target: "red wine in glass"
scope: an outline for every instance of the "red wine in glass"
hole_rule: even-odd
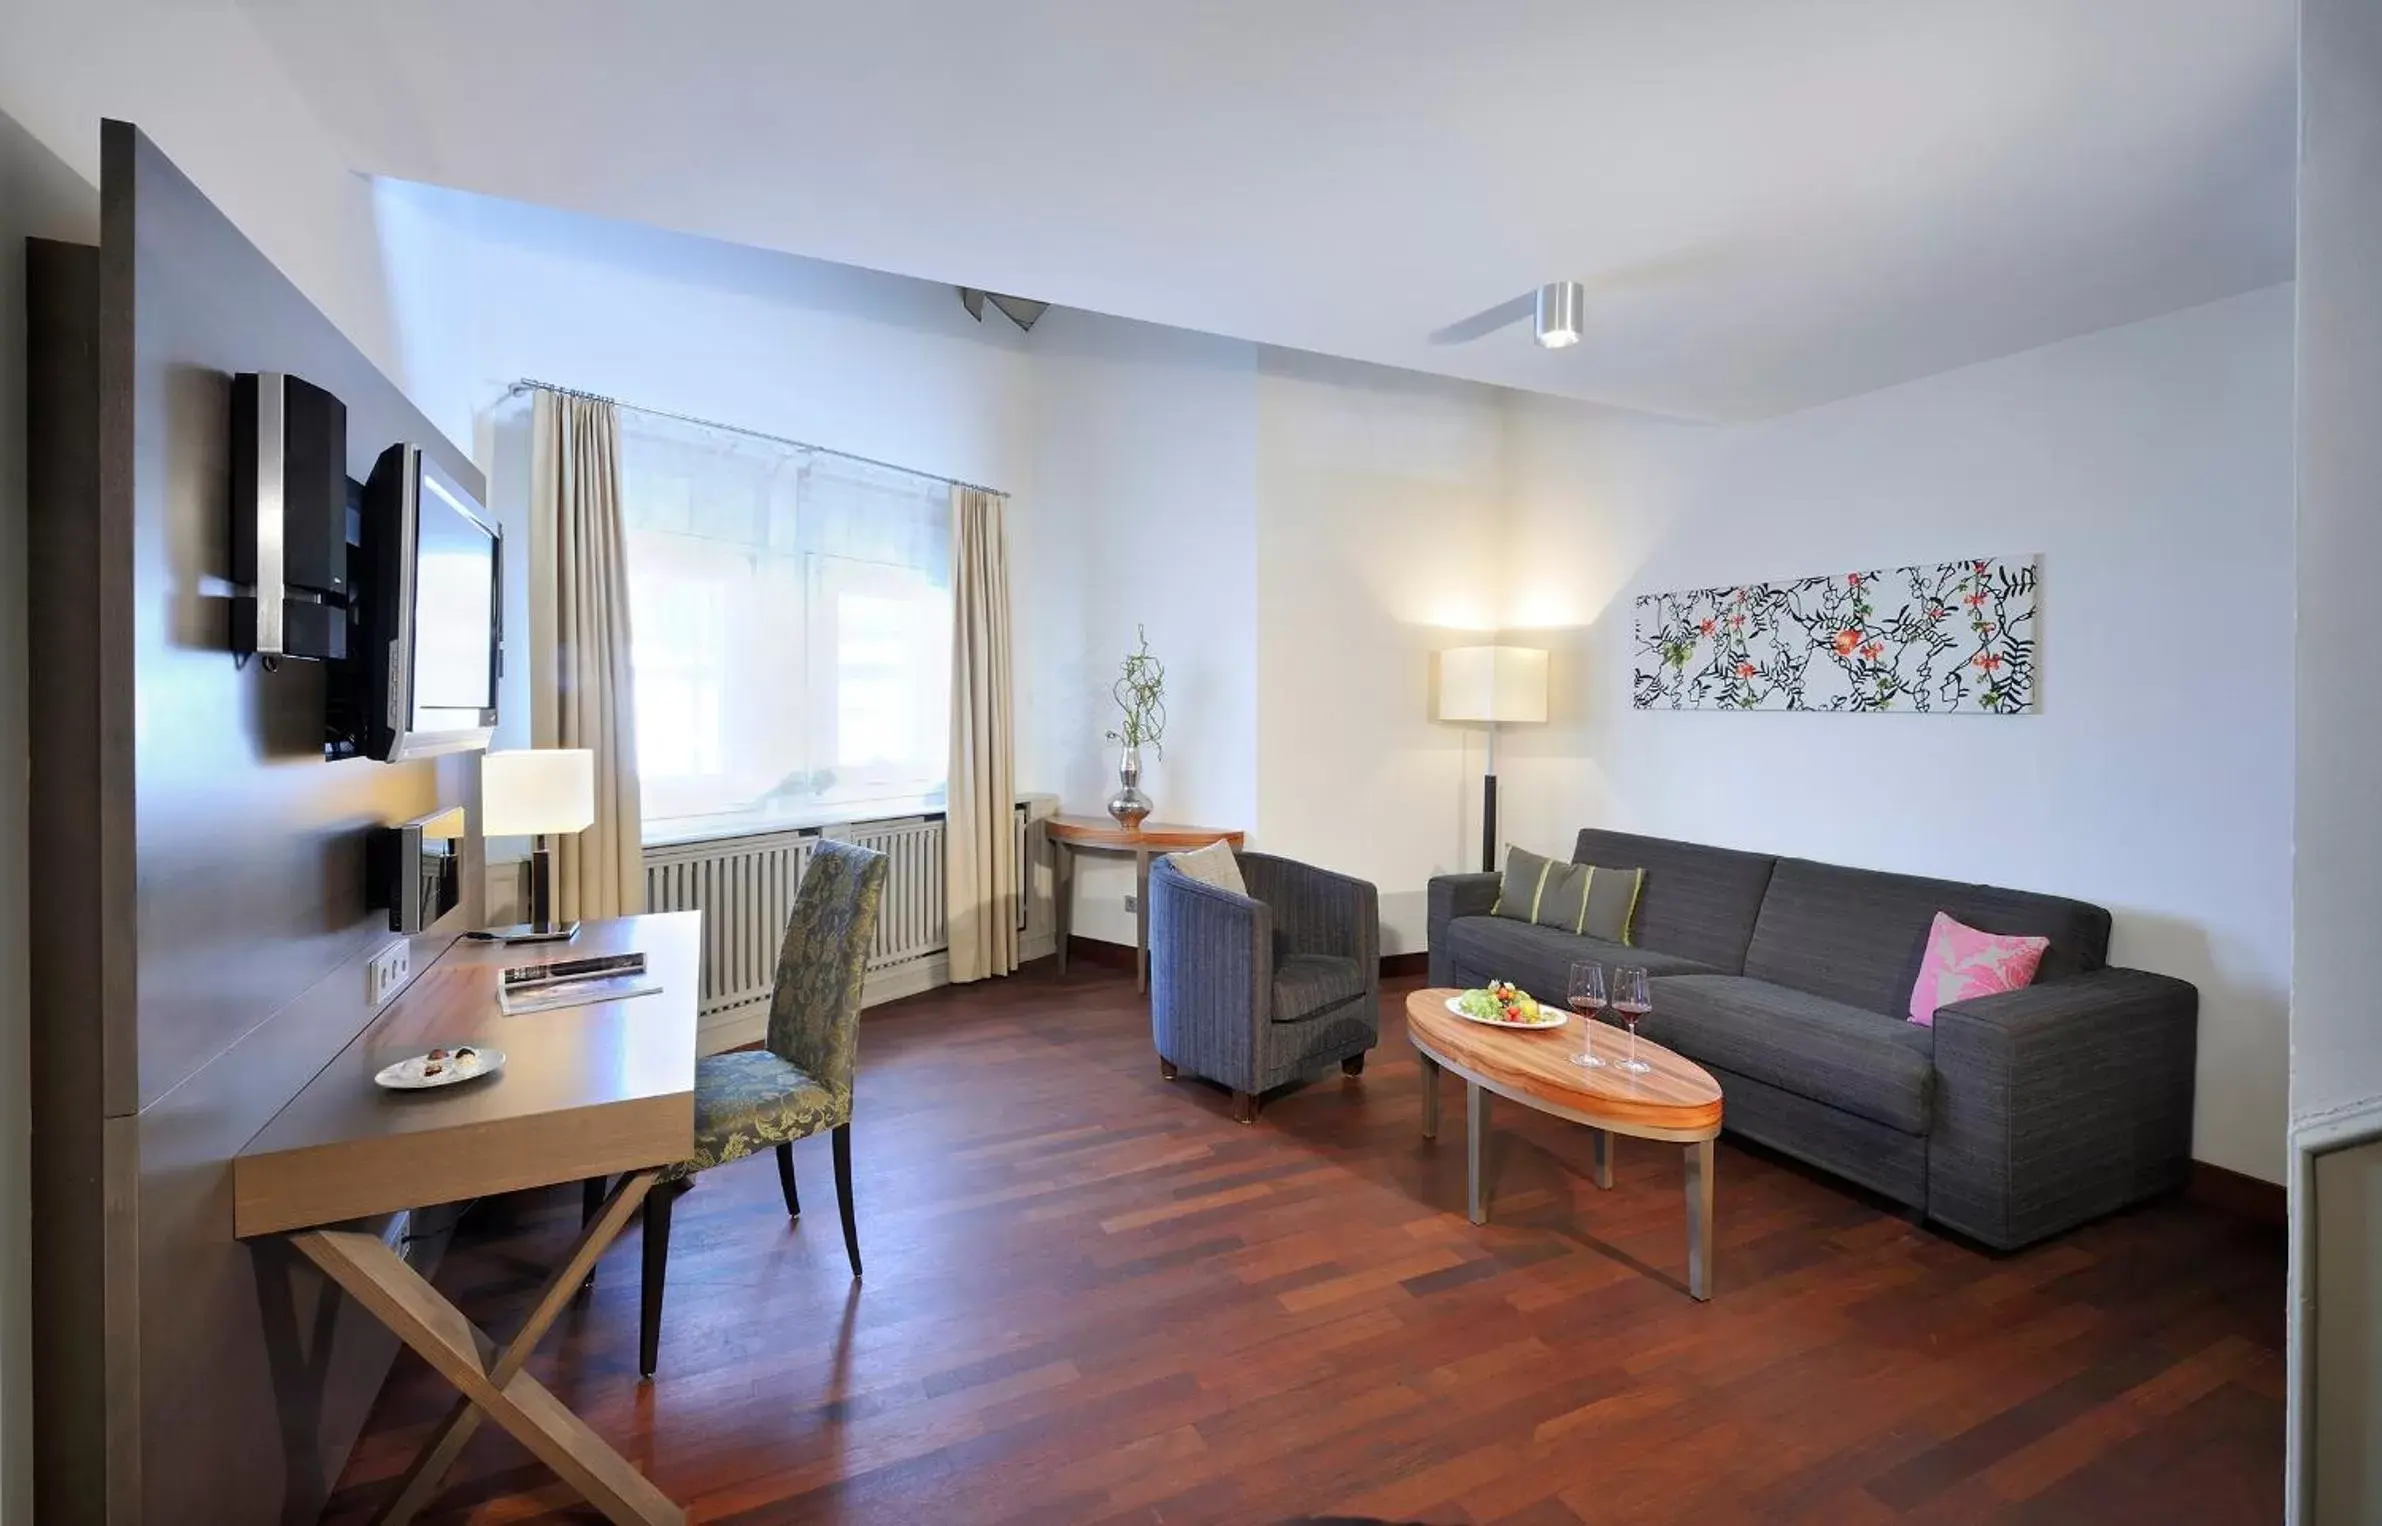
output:
[[[1611,994],[1611,1008],[1622,1018],[1628,1029],[1630,1040],[1629,1055],[1620,1068],[1632,1074],[1645,1074],[1653,1068],[1637,1058],[1637,1028],[1639,1020],[1652,1008],[1646,972],[1643,968],[1621,968],[1616,971]]]
[[[1603,966],[1592,962],[1573,964],[1569,972],[1568,1005],[1583,1017],[1583,1051],[1572,1058],[1574,1063],[1588,1068],[1603,1068],[1607,1062],[1594,1054],[1595,1014],[1607,1006],[1607,990]]]

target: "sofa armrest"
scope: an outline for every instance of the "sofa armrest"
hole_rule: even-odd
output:
[[[1447,926],[1456,918],[1488,914],[1498,901],[1503,876],[1492,872],[1437,875],[1428,881],[1426,949],[1428,953],[1429,981],[1435,986],[1454,985],[1452,958],[1446,939]]]
[[[1152,864],[1149,887],[1152,1035],[1159,1055],[1180,1068],[1241,1090],[1252,1090],[1264,1056],[1262,1037],[1271,1015],[1274,919],[1264,902],[1197,881],[1160,860]]]
[[[2137,970],[2109,969],[1943,1006],[1934,1018],[1935,1100],[1929,1151],[1928,1216],[1999,1248],[2016,1248],[2184,1183],[2190,1169],[2199,993],[2184,981]]]
[[[1377,888],[1370,882],[1282,857],[1256,853],[1242,853],[1238,860],[1253,897],[1269,906],[1280,938],[1294,951],[1356,959],[1378,976],[1380,938]]]

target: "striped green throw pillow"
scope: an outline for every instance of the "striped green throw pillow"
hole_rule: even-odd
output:
[[[1493,915],[1548,926],[1625,945],[1631,941],[1632,923],[1643,881],[1643,869],[1581,865],[1551,859],[1515,847],[1510,849]]]

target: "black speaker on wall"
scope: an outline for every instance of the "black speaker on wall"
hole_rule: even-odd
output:
[[[234,604],[232,642],[235,652],[277,658],[337,659],[346,657],[349,597],[346,407],[338,397],[293,375],[264,371],[234,376],[231,412],[231,480],[232,580],[240,590]]]

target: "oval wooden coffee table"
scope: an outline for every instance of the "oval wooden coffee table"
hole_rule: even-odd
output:
[[[1484,1177],[1490,1093],[1589,1128],[1593,1131],[1596,1183],[1610,1189],[1612,1133],[1684,1144],[1689,1292],[1697,1300],[1709,1300],[1712,1286],[1713,1140],[1722,1127],[1722,1092],[1708,1072],[1681,1056],[1641,1037],[1637,1056],[1653,1068],[1640,1075],[1619,1068],[1625,1045],[1619,1029],[1603,1029],[1614,1036],[1605,1068],[1587,1068],[1573,1062],[1583,1046],[1580,1019],[1545,1030],[1505,1029],[1461,1019],[1445,1005],[1458,991],[1428,987],[1410,994],[1407,1003],[1408,1033],[1423,1067],[1425,1138],[1438,1137],[1440,1070],[1461,1076],[1467,1087],[1468,1216],[1475,1225],[1488,1222],[1488,1195]]]

